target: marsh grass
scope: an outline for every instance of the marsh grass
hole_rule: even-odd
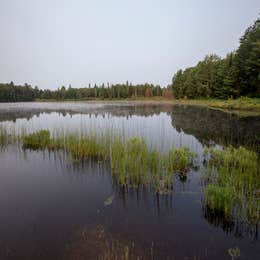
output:
[[[174,174],[186,174],[195,163],[196,156],[187,148],[179,148],[171,149],[167,154],[160,153],[156,150],[149,150],[144,139],[140,138],[131,138],[123,142],[120,140],[116,140],[112,145],[112,162],[111,160],[113,174],[119,177],[118,181],[120,185],[128,185],[137,187],[146,185],[147,183],[151,184],[155,191],[162,194],[171,192],[173,188]]]
[[[47,148],[48,147],[49,149],[51,145],[51,141],[50,132],[47,130],[41,130],[32,134],[26,135],[23,138],[23,146],[26,150],[28,148],[34,150],[42,149],[43,150]]]
[[[239,217],[242,220],[251,223],[258,223],[260,219],[260,184],[259,161],[257,154],[242,147],[237,148],[229,147],[224,150],[211,149],[205,151],[207,156],[207,166],[205,184],[205,196],[207,205],[213,210],[220,210],[224,212],[226,216],[231,217],[235,215]]]
[[[260,110],[260,104],[258,100],[256,99],[251,99],[247,97],[241,97],[237,99],[230,99],[223,101],[210,101],[208,102],[209,106],[217,108],[228,109],[241,110],[255,110],[259,112]]]
[[[4,145],[8,144],[8,137],[7,130],[1,127],[0,128],[0,142],[1,146],[6,146]]]
[[[92,133],[82,134],[77,133],[71,134],[52,134],[47,130],[41,130],[37,132],[23,136],[22,141],[22,145],[24,149],[41,150],[63,150],[71,156],[74,162],[78,162],[90,159],[101,161],[109,161],[114,179],[121,186],[125,185],[136,188],[140,186],[144,186],[149,184],[159,193],[167,193],[172,191],[173,187],[174,174],[186,175],[195,162],[196,155],[187,148],[176,148],[172,149],[167,153],[161,153],[154,149],[150,150],[145,140],[142,138],[133,137],[128,139],[121,135],[112,136],[110,132],[99,134]]]
[[[0,127],[0,146],[1,148],[5,148],[8,144],[19,143],[20,143],[21,139],[21,137],[24,133],[24,131],[23,131],[19,134],[16,133],[15,129],[7,129],[1,126]]]
[[[174,100],[173,103],[176,104],[194,105],[201,106],[205,106],[222,110],[228,111],[232,111],[236,112],[241,115],[259,115],[260,111],[260,99],[255,98],[255,99],[250,98],[246,97],[241,97],[237,99],[229,99],[225,100],[215,99],[193,100],[180,100],[178,101]],[[243,111],[243,113],[242,114],[239,112]],[[244,113],[247,112],[249,113]]]

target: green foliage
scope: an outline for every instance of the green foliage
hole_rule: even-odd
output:
[[[169,151],[167,160],[168,164],[168,170],[171,172],[178,172],[182,174],[185,174],[188,170],[191,165],[192,165],[193,161],[195,158],[196,157],[194,153],[192,153],[188,148],[184,148],[182,147],[178,149],[173,149]]]
[[[252,95],[256,92],[260,96],[260,19],[257,19],[253,25],[248,28],[243,36],[240,40],[240,45],[236,53],[234,64],[236,74],[237,78],[237,84],[238,90],[240,95]]]
[[[255,23],[247,29],[244,35],[240,40],[240,45],[237,51],[229,54],[223,59],[215,55],[206,56],[204,60],[199,62],[195,67],[185,69],[184,71],[180,70],[174,75],[172,82],[172,91],[174,96],[178,98],[182,98],[186,96],[190,98],[217,98],[226,99],[230,97],[238,97],[244,95],[244,96],[259,97],[260,95],[260,18]]]
[[[12,82],[9,84],[0,84],[0,102],[10,102],[29,101],[33,101],[37,99],[48,100],[76,100],[81,99],[85,100],[92,99],[113,99],[132,98],[158,96],[163,96],[163,90],[166,90],[159,85],[147,84],[149,83],[134,85],[127,83],[123,84],[109,85],[105,86],[105,84],[98,86],[95,84],[93,88],[91,86],[83,88],[72,88],[71,85],[67,88],[63,85],[60,89],[54,90],[39,90],[37,87],[33,88],[30,85],[26,84],[23,86],[17,86]]]
[[[63,150],[70,155],[74,161],[80,161],[88,159],[95,159],[99,161],[109,161],[111,166],[113,176],[115,181],[120,185],[129,185],[133,187],[150,184],[158,193],[167,193],[173,190],[173,178],[174,174],[178,174],[182,175],[186,174],[194,164],[195,160],[195,154],[191,152],[188,148],[178,148],[171,149],[167,154],[162,154],[155,150],[149,150],[147,144],[144,139],[135,137],[136,138],[125,139],[121,136],[117,136],[113,138],[108,134],[101,135],[91,134],[80,135],[76,134],[68,134],[64,136],[52,136],[48,130],[40,130],[40,131],[27,135],[22,138],[23,149],[42,150]]]
[[[37,132],[23,137],[23,147],[29,149],[35,150],[40,149],[45,149],[49,147],[50,147],[51,142],[50,133],[48,130],[41,130]]]
[[[231,216],[235,214],[240,216],[242,220],[255,223],[260,220],[260,201],[259,194],[260,184],[259,161],[257,154],[242,147],[237,148],[229,147],[224,150],[211,149],[205,153],[209,156],[208,158],[207,179],[205,191],[206,201],[210,208],[215,209],[223,210],[225,214]]]
[[[3,146],[7,144],[8,142],[8,134],[6,130],[7,129],[5,129],[2,127],[0,127],[0,142],[1,146]]]
[[[247,111],[253,110],[257,112],[258,111],[260,111],[260,104],[257,100],[259,99],[251,99],[247,97],[241,97],[237,99],[234,99],[222,100],[211,100],[207,102],[208,105],[212,107],[223,109],[242,110],[249,110]]]
[[[147,183],[146,182],[149,152],[148,151],[146,142],[140,138],[131,138],[125,142],[118,140],[112,144],[112,161],[111,161],[113,172],[114,174],[119,176],[119,180],[120,184],[130,184],[134,186]]]
[[[221,187],[217,185],[211,184],[210,184],[206,187],[205,191],[206,203],[211,207],[209,208],[220,210],[224,212],[227,217],[232,211],[233,209],[234,200],[235,196],[233,191],[229,188],[225,187]]]
[[[12,82],[8,84],[0,84],[0,102],[13,102],[28,101],[32,101],[35,99],[38,92],[38,88],[37,87],[34,89],[29,85],[25,83],[24,86],[14,85],[14,83]]]

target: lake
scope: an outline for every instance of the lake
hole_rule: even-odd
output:
[[[260,116],[241,116],[207,108],[192,106],[175,106],[168,104],[146,104],[126,102],[113,103],[107,102],[80,102],[40,103],[31,103],[0,103],[0,127],[14,133],[34,133],[43,129],[48,130],[52,133],[102,133],[107,132],[120,135],[126,138],[138,137],[144,139],[149,149],[156,149],[161,153],[166,153],[173,147],[186,147],[196,154],[196,163],[185,176],[173,175],[173,186],[170,193],[156,193],[151,185],[119,185],[113,176],[111,166],[107,160],[87,160],[75,162],[63,151],[24,149],[20,143],[8,143],[1,146],[0,153],[0,259],[98,259],[124,258],[129,259],[172,259],[233,259],[239,250],[239,259],[260,259],[259,222],[249,223],[234,216],[228,217],[220,212],[210,210],[206,204],[203,182],[204,147],[212,147],[220,150],[230,146],[237,148],[241,146],[259,155],[260,139]],[[256,203],[259,203],[259,197],[255,197]]]

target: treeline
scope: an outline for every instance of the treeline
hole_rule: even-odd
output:
[[[243,36],[240,40],[240,46],[236,51],[229,54],[223,59],[215,55],[206,56],[204,60],[199,62],[195,67],[191,67],[184,70],[179,70],[174,76],[172,82],[172,92],[174,97],[179,98],[187,97],[190,98],[220,98],[224,99],[232,97],[236,98],[240,96],[260,97],[260,19],[258,18],[253,25],[248,28]]]
[[[33,101],[36,97],[37,88],[34,89],[29,85],[25,83],[24,86],[18,85],[14,85],[14,83],[12,82],[8,84],[6,84],[0,83],[0,102],[10,102],[29,101]]]
[[[133,85],[127,82],[124,84],[107,85],[103,84],[101,86],[95,85],[93,87],[90,85],[84,88],[73,88],[70,86],[67,88],[63,86],[56,90],[48,90],[50,89],[42,90],[36,87],[34,88],[27,84],[23,86],[14,85],[14,82],[4,84],[0,84],[0,102],[12,102],[29,101],[33,101],[37,99],[51,99],[55,100],[78,99],[122,99],[127,98],[150,97],[156,96],[168,98],[170,97],[170,92],[167,88],[163,88],[159,85],[155,86],[152,84],[147,84]]]
[[[242,96],[256,97],[260,97],[260,19],[258,18],[253,25],[248,28],[243,36],[240,40],[240,47],[235,51],[228,54],[225,58],[221,58],[215,54],[206,56],[204,60],[199,62],[196,66],[188,68],[184,70],[179,70],[174,76],[171,85],[167,88],[163,88],[159,85],[147,84],[132,85],[131,83],[109,85],[111,84],[106,84],[90,86],[83,88],[62,87],[56,90],[41,90],[36,87],[34,88],[27,84],[23,86],[16,85],[12,82],[7,84],[0,84],[0,102],[34,101],[36,99],[52,99],[56,100],[77,99],[115,99],[144,97],[161,96],[168,98],[172,96],[176,98],[218,98],[225,99],[230,97],[235,98]]]

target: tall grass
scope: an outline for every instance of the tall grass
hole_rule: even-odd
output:
[[[120,135],[112,136],[109,132],[98,135],[94,133],[82,134],[77,134],[51,135],[48,130],[42,130],[22,137],[22,144],[24,149],[43,150],[63,150],[70,154],[74,161],[80,161],[88,159],[95,159],[99,161],[109,161],[114,179],[121,186],[127,185],[132,187],[136,187],[150,185],[159,193],[167,193],[173,190],[173,186],[174,174],[178,173],[184,176],[195,163],[195,154],[191,152],[188,148],[176,148],[172,149],[167,153],[160,153],[156,150],[149,150],[146,141],[142,138],[133,137],[128,139]]]
[[[257,223],[260,219],[260,183],[259,160],[257,154],[242,147],[237,148],[229,147],[224,150],[211,149],[206,151],[208,157],[207,164],[205,192],[206,202],[211,209],[216,210],[222,210],[226,215],[231,217],[235,215],[240,217],[241,220],[252,223]]]
[[[0,147],[3,148],[7,146],[8,144],[19,143],[21,140],[21,138],[24,133],[24,131],[23,131],[19,134],[16,133],[15,129],[7,129],[1,126],[0,127]]]

